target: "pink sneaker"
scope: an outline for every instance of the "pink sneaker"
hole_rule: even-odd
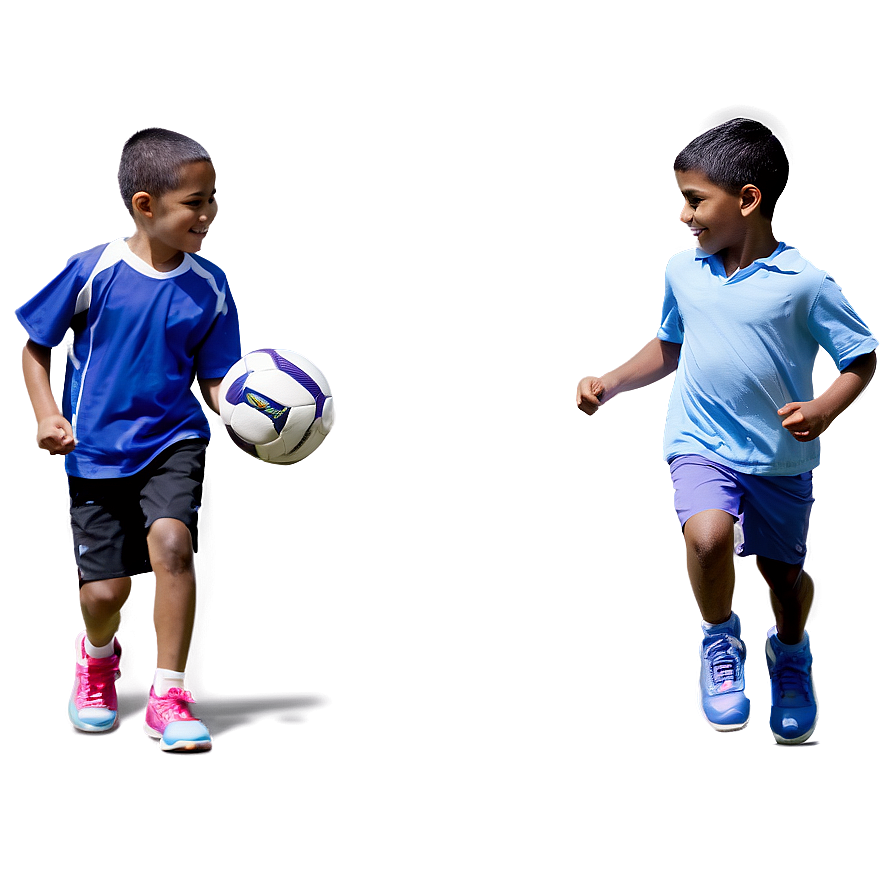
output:
[[[97,659],[87,656],[85,648],[86,633],[81,633],[78,637],[76,648],[76,676],[68,708],[70,720],[77,729],[88,732],[103,732],[111,730],[118,722],[118,705],[115,682],[120,676],[119,667],[121,648],[118,640],[114,639],[114,656],[103,659]]]
[[[211,749],[211,738],[208,730],[202,722],[194,718],[187,704],[195,703],[189,691],[178,688],[171,688],[164,696],[158,696],[152,687],[150,691],[144,726],[144,731],[151,737],[160,740],[161,749],[165,751],[206,751]]]

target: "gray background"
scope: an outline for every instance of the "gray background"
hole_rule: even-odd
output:
[[[223,892],[450,894],[654,893],[675,882],[745,894],[796,882],[865,891],[883,870],[884,828],[873,807],[893,801],[888,633],[892,628],[884,425],[894,387],[888,361],[894,322],[887,258],[893,247],[889,46],[863,1],[836,17],[809,3],[756,3],[746,12],[633,4],[607,14],[591,3],[480,3],[262,3],[207,10],[162,1],[140,11],[118,4],[20,6],[6,17],[2,240],[6,286],[2,360],[6,394],[6,690],[4,867],[29,874],[35,890],[94,893],[97,879],[138,895],[172,883]],[[209,148],[217,168],[220,211],[202,253],[226,270],[240,311],[244,348],[295,348],[324,370],[336,396],[337,426],[317,454],[293,468],[271,468],[238,452],[214,419],[199,556],[200,609],[187,680],[216,739],[207,756],[165,756],[141,731],[142,704],[155,666],[151,577],[137,580],[124,614],[121,728],[107,737],[76,736],[65,717],[78,615],[62,461],[39,452],[18,361],[24,337],[11,312],[53,277],[72,253],[131,232],[114,180],[122,143],[134,130],[157,125],[188,133]],[[884,345],[872,387],[825,435],[807,563],[818,585],[810,629],[821,712],[811,746],[777,748],[767,725],[769,690],[762,650],[772,611],[752,561],[739,562],[735,607],[743,621],[753,719],[745,732],[719,736],[701,719],[697,695],[699,615],[689,589],[660,437],[670,382],[619,398],[590,420],[574,408],[575,382],[624,361],[656,332],[667,257],[691,245],[671,168],[674,155],[698,132],[739,113],[762,118],[782,137],[793,171],[775,216],[775,232],[833,275]],[[820,389],[837,375],[825,354],[815,368]]]

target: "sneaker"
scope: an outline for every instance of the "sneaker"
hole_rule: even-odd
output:
[[[746,647],[740,639],[740,620],[733,612],[726,623],[704,628],[704,636],[701,649],[701,678],[702,710],[709,724],[718,731],[733,731],[744,727],[749,720],[750,702],[744,692],[744,666],[746,655]]]
[[[119,668],[121,649],[118,639],[114,639],[114,655],[108,658],[98,659],[87,656],[85,647],[86,633],[81,633],[78,637],[76,648],[76,672],[74,685],[68,706],[69,718],[76,729],[88,732],[103,732],[111,730],[118,722],[118,704],[115,682],[120,676]]]
[[[787,645],[778,640],[776,626],[767,633],[766,656],[771,682],[771,705],[770,726],[777,742],[783,744],[801,744],[813,734],[817,721],[817,704],[811,671],[812,663],[808,634],[804,634],[802,642],[798,645]]]
[[[162,751],[206,751],[211,749],[211,738],[208,730],[202,722],[194,718],[187,705],[195,702],[189,692],[180,688],[172,688],[163,696],[156,695],[154,687],[150,690],[144,726],[144,730],[151,738],[159,739]]]

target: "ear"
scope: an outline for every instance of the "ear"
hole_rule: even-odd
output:
[[[138,214],[146,218],[153,218],[153,200],[151,195],[146,192],[137,192],[132,198],[131,204],[135,218]]]
[[[747,184],[740,190],[741,210],[742,215],[746,216],[754,212],[758,212],[761,200],[761,192],[758,187],[752,184]]]

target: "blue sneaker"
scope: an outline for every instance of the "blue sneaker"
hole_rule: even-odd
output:
[[[766,656],[771,682],[771,705],[770,726],[777,742],[783,744],[801,744],[813,734],[817,721],[817,705],[811,671],[812,663],[808,634],[804,634],[802,642],[797,645],[787,645],[778,640],[776,626],[767,633]]]
[[[707,626],[704,622],[704,635],[701,651],[701,674],[702,710],[710,725],[718,731],[733,731],[744,727],[749,720],[750,702],[744,692],[744,666],[746,655],[746,647],[740,639],[740,620],[733,612],[728,621],[719,625]]]

